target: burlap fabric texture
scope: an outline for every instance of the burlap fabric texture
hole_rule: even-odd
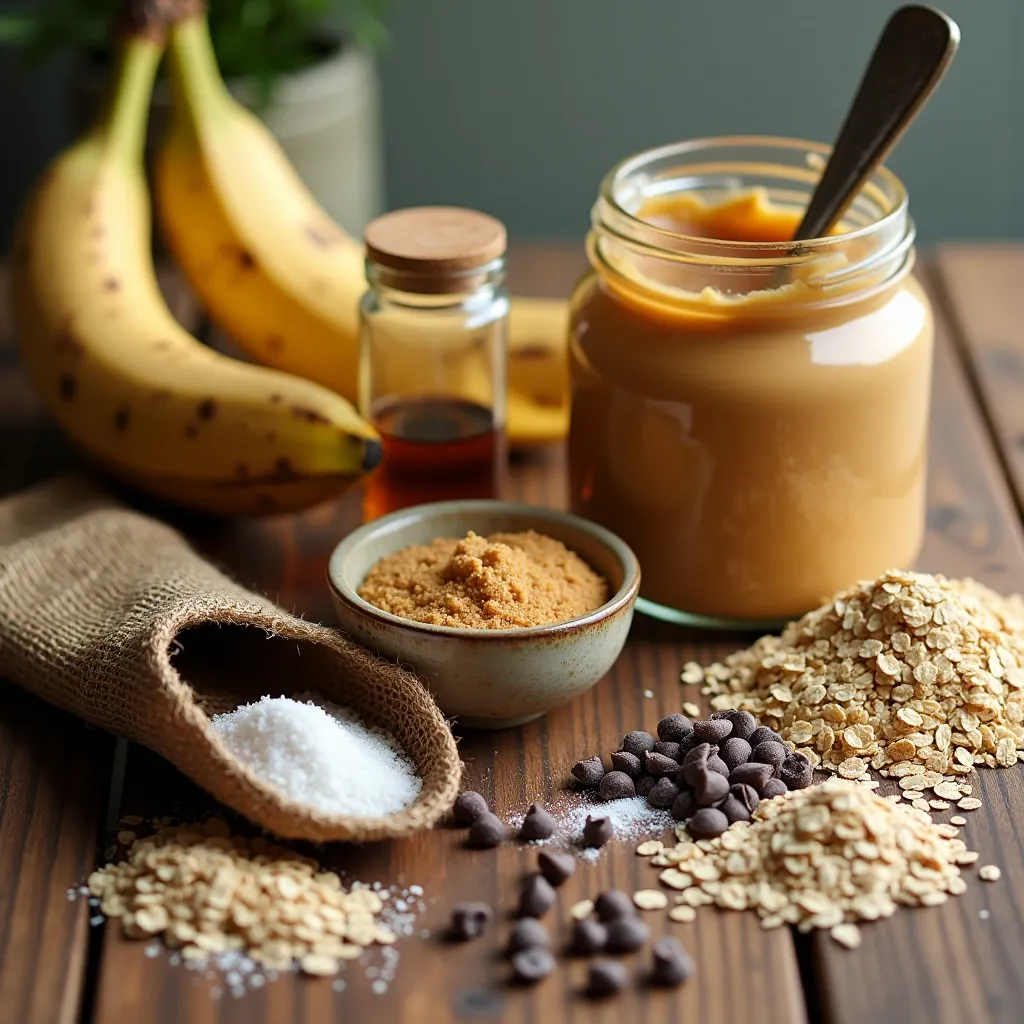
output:
[[[381,839],[405,835],[433,824],[451,805],[458,790],[461,767],[454,739],[436,705],[414,674],[376,656],[329,628],[299,619],[232,581],[196,554],[176,530],[120,505],[88,481],[64,477],[0,502],[0,676],[103,728],[152,748],[226,805],[279,836],[317,841]],[[313,692],[356,711],[366,723],[385,727],[399,740],[424,782],[417,802],[398,814],[370,818],[324,815],[290,801],[239,762],[223,745],[207,717],[261,697]]]

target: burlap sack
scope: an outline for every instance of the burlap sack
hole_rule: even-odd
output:
[[[453,737],[435,704],[413,674],[377,657],[330,629],[298,619],[226,578],[189,548],[183,538],[168,526],[121,506],[87,480],[64,478],[0,502],[0,675],[101,727],[153,748],[223,803],[279,836],[312,840],[369,840],[401,836],[431,825],[451,806],[458,789],[461,767]],[[207,717],[265,695],[289,695],[309,690],[356,711],[367,723],[386,727],[402,745],[424,781],[419,799],[402,813],[374,818],[327,816],[295,804],[262,781],[227,751]]]

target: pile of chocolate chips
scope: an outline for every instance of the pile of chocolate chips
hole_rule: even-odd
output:
[[[571,774],[580,785],[597,788],[602,799],[609,800],[640,795],[653,807],[668,809],[676,820],[684,823],[690,835],[698,840],[721,835],[734,821],[748,821],[761,799],[767,799],[811,785],[814,771],[806,757],[787,748],[779,734],[761,725],[746,711],[728,710],[715,713],[707,720],[692,720],[682,714],[669,715],[657,724],[657,738],[644,730],[626,733],[618,750],[610,754],[610,771],[598,755],[575,763]]]

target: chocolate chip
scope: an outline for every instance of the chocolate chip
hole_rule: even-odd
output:
[[[676,938],[672,936],[665,936],[655,942],[652,948],[653,964],[651,978],[652,984],[675,987],[689,980],[694,975],[695,969],[692,958],[686,953]]]
[[[451,936],[458,940],[463,941],[479,937],[485,930],[493,915],[492,909],[488,904],[480,902],[464,902],[456,905],[452,910],[450,932]]]
[[[682,776],[687,783],[692,786],[699,775],[707,770],[707,763],[712,753],[712,748],[710,744],[703,742],[692,748],[685,756],[682,765]]]
[[[734,784],[743,783],[751,786],[760,793],[765,785],[773,777],[774,771],[772,765],[752,762],[748,762],[733,769],[730,774],[730,782]]]
[[[700,742],[718,743],[732,734],[732,723],[727,719],[710,719],[702,721],[694,721],[693,726],[693,732],[698,738]]]
[[[525,880],[521,890],[517,916],[536,918],[542,917],[554,904],[556,900],[556,893],[551,884],[540,874],[531,874]]]
[[[678,741],[679,749],[679,760],[681,764],[687,753],[701,742],[692,731]]]
[[[777,771],[786,759],[789,752],[782,742],[764,741],[751,749],[750,762],[769,764]]]
[[[613,770],[623,773],[634,779],[639,775],[642,769],[642,763],[640,759],[633,754],[623,751],[615,751],[610,756]]]
[[[605,773],[605,769],[600,757],[596,755],[588,759],[577,761],[571,769],[571,775],[582,785],[588,787],[598,786]]]
[[[626,966],[620,962],[608,960],[597,960],[589,965],[587,977],[587,994],[595,999],[613,995],[622,990],[628,982],[629,978]]]
[[[760,797],[755,789],[749,785],[740,783],[741,784],[733,784],[730,789],[731,796],[743,804],[746,810],[752,814],[757,807],[760,801]]]
[[[479,793],[472,791],[467,791],[459,794],[453,806],[452,812],[455,822],[467,826],[472,824],[482,815],[490,811],[485,798]]]
[[[603,777],[599,786],[599,794],[602,799],[609,800],[632,797],[636,795],[635,786],[631,777],[622,771],[610,771]]]
[[[732,723],[731,737],[749,740],[757,727],[757,722],[753,715],[746,711],[735,709],[722,710],[711,715],[712,720],[725,719]]]
[[[691,836],[697,839],[708,838],[713,838],[723,833],[729,826],[728,819],[722,811],[709,807],[699,809],[689,820],[687,828]]]
[[[646,773],[658,777],[673,774],[679,770],[679,766],[678,762],[664,755],[651,751],[644,754],[644,768]]]
[[[803,789],[811,785],[813,778],[813,770],[809,761],[805,755],[795,752],[790,752],[779,769],[779,778],[791,790]]]
[[[619,953],[633,952],[641,947],[648,940],[650,933],[647,925],[635,916],[615,918],[607,925],[607,949],[612,952]]]
[[[619,749],[642,759],[645,752],[652,750],[656,741],[650,733],[643,731],[631,731],[624,736]]]
[[[730,768],[714,751],[708,759],[706,766],[709,771],[715,772],[727,778],[730,773]],[[713,747],[713,751],[718,749]]]
[[[506,826],[497,816],[490,811],[486,811],[477,818],[470,827],[468,838],[472,845],[484,848],[496,847],[506,839]]]
[[[766,781],[765,784],[758,789],[759,795],[762,800],[771,799],[783,795],[788,791],[788,787],[782,779],[777,779],[773,778]]]
[[[635,785],[637,796],[646,797],[657,781],[654,776],[649,775],[645,773],[640,775],[635,781]]]
[[[684,821],[691,817],[697,809],[697,806],[693,791],[685,790],[680,793],[676,798],[671,807],[671,813],[673,818],[677,821]]]
[[[758,726],[747,738],[753,749],[762,742],[782,742],[782,737],[777,733],[765,726]]]
[[[681,756],[681,748],[679,742],[665,741],[660,741],[655,744],[653,752],[662,756],[669,758],[678,764]]]
[[[720,746],[718,755],[730,770],[730,771],[740,764],[746,763],[750,759],[751,747],[746,740],[736,737],[728,737]]]
[[[670,808],[680,792],[680,787],[668,777],[661,777],[655,784],[647,795],[647,802],[651,807],[660,808]]]
[[[548,881],[553,886],[558,887],[574,874],[576,864],[575,859],[571,854],[543,850],[538,855],[537,862],[539,871]]]
[[[591,847],[602,847],[614,837],[614,828],[610,818],[602,815],[594,816],[588,815],[584,824],[582,836],[584,846]]]
[[[636,912],[634,905],[630,897],[620,890],[610,889],[599,894],[595,901],[594,910],[601,921],[608,922],[624,916],[630,917],[635,916]]]
[[[526,841],[534,841],[548,839],[554,834],[556,827],[556,822],[553,816],[539,803],[534,803],[530,807],[519,830],[519,838]]]
[[[607,930],[605,925],[590,918],[573,921],[569,950],[573,955],[590,956],[603,950],[607,942]]]
[[[668,742],[679,742],[693,730],[692,722],[685,715],[677,713],[666,717],[659,721],[657,728],[657,733],[660,740]]]
[[[517,921],[510,934],[508,942],[508,953],[513,953],[532,948],[549,948],[551,941],[550,936],[547,930],[541,922],[531,917],[526,917]]]
[[[744,784],[737,784],[731,787],[729,794],[718,806],[731,824],[737,821],[750,821],[753,811],[759,803],[759,797],[753,788]]]
[[[729,794],[730,784],[728,779],[715,772],[706,771],[697,777],[694,787],[694,794],[697,805],[701,807],[710,807],[724,799]]]
[[[517,952],[512,959],[512,965],[515,979],[521,983],[533,984],[548,976],[555,969],[556,963],[554,958],[550,952],[544,948],[534,947]]]

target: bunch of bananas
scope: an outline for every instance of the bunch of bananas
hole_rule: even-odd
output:
[[[58,424],[89,457],[116,477],[172,501],[217,514],[261,514],[299,509],[340,494],[380,459],[380,440],[349,402],[355,397],[359,298],[364,288],[362,248],[317,205],[263,124],[231,97],[218,71],[204,14],[193,12],[168,27],[146,24],[125,34],[109,103],[96,125],[47,169],[27,203],[16,230],[11,281],[12,305],[25,366]],[[563,437],[567,428],[566,307],[562,301],[515,299],[510,324],[508,430],[512,444],[532,444]],[[148,190],[142,160],[150,94],[166,42],[176,97],[171,129],[157,155],[156,208],[168,246],[211,317],[258,366],[229,358],[201,344],[177,323],[161,297],[151,257]]]

